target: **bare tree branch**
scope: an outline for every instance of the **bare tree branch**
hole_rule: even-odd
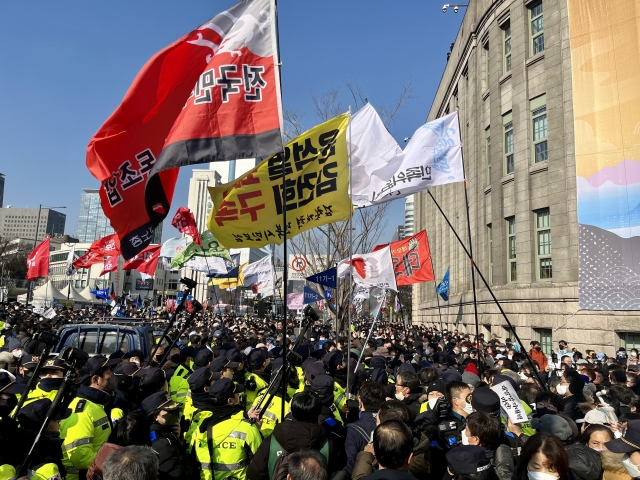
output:
[[[409,100],[413,98],[413,81],[411,77],[401,85],[401,89],[396,98],[394,106],[390,108],[383,105],[380,106],[379,111],[380,116],[384,124],[388,127],[394,119],[397,114],[407,102]]]

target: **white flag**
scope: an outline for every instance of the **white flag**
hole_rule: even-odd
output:
[[[212,274],[227,273],[227,267],[224,259],[219,257],[206,257],[194,256],[183,265],[184,268],[189,268],[196,271]]]
[[[75,245],[74,243],[69,251],[66,263],[66,272],[65,272],[67,276],[70,276],[74,274],[76,270],[73,266],[73,261],[75,260],[74,255]]]
[[[370,289],[366,287],[359,286],[355,289],[354,296],[354,300],[360,300],[358,299],[364,300],[369,298],[370,294]]]
[[[423,125],[414,134],[401,155],[392,160],[385,166],[373,172],[371,179],[371,204],[380,203],[405,197],[411,194],[424,190],[431,186],[464,181],[464,171],[462,161],[462,152],[457,112],[455,112]]]
[[[402,149],[388,131],[376,111],[371,104],[368,103],[352,116],[349,127],[350,131],[347,135],[347,140],[350,144],[351,166],[352,170],[351,199],[353,205],[357,208],[371,205],[371,179],[374,172],[387,166],[389,162],[393,160],[402,154]]]
[[[182,249],[186,248],[188,241],[186,237],[174,237],[176,238],[171,238],[164,242],[161,248],[160,257],[172,258],[176,256]]]
[[[393,290],[397,291],[395,275],[391,253],[389,245],[372,253],[353,255],[353,280],[356,284],[369,287],[374,286]],[[349,258],[340,261],[337,268],[338,277],[343,278],[349,276],[351,268]]]
[[[267,281],[269,280],[273,281],[273,272],[270,254],[255,262],[250,264],[243,269],[244,279],[244,285],[245,287],[253,285],[254,283]]]
[[[253,284],[252,289],[253,293],[257,294],[268,295],[273,294],[274,286],[273,279],[262,281]]]

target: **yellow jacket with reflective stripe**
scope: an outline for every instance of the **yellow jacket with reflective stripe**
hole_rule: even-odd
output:
[[[193,405],[193,402],[191,396],[191,392],[188,392],[185,398],[183,414],[183,417],[189,422],[191,422],[194,412],[195,414],[196,409]]]
[[[239,412],[228,419],[213,426],[212,433],[212,444],[213,456],[210,455],[207,429],[202,433],[199,429],[192,438],[197,459],[200,465],[200,480],[224,480],[228,478],[243,480],[247,478],[246,474],[250,459],[247,455],[246,448],[248,447],[252,454],[256,453],[262,441],[260,433],[257,426],[244,419],[243,412]]]
[[[279,396],[274,396],[271,402],[267,407],[262,418],[262,426],[260,427],[260,431],[263,437],[266,438],[271,435],[276,425],[282,421],[282,398]],[[257,397],[252,406],[258,406],[264,394]],[[290,403],[285,401],[285,415],[287,415],[290,409]]]
[[[71,401],[69,408],[72,412],[69,417],[60,422],[60,436],[63,440],[62,450],[63,454],[63,463],[67,470],[66,480],[77,480],[79,471],[88,469],[99,449],[107,440],[111,432],[109,418],[102,405],[94,403],[87,399],[76,397]]]
[[[177,368],[171,378],[169,384],[169,393],[172,400],[177,403],[184,404],[189,388],[188,379],[192,372],[184,366],[180,364]]]
[[[35,471],[31,470],[27,476],[27,480],[62,480],[63,477],[61,475],[58,466],[54,463],[46,463],[37,468]]]
[[[199,430],[201,423],[212,415],[212,411],[195,410],[193,414],[189,428],[185,433],[184,438],[187,449],[187,453],[190,454],[194,446],[193,437]]]
[[[49,399],[52,403],[59,389],[54,389],[50,391],[41,390],[39,382],[28,395],[23,405],[23,408],[29,404],[36,401],[43,399]],[[12,413],[12,415],[15,411],[15,408]],[[18,401],[20,398],[18,395]]]
[[[256,397],[260,394],[262,390],[268,387],[268,383],[262,378],[259,375],[247,372],[245,375],[245,388],[244,392],[246,397],[246,410],[248,411],[254,403]],[[252,391],[246,388],[247,384],[251,379],[252,377],[256,383],[256,389]]]

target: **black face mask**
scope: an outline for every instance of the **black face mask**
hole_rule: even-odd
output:
[[[541,348],[542,347],[538,346],[533,347],[538,351],[542,350],[541,349]]]
[[[180,354],[178,353],[179,354],[175,354],[170,357],[171,362],[178,364],[180,363]]]
[[[535,416],[539,418],[540,418],[545,415],[549,414],[552,415],[556,415],[557,413],[556,411],[546,408],[537,408]]]

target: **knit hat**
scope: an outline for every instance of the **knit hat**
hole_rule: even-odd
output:
[[[474,363],[470,362],[471,363],[468,363],[465,369],[465,372],[469,372],[475,374],[473,375],[479,376],[479,373]]]
[[[544,431],[553,434],[559,439],[564,442],[570,441],[574,435],[568,422],[563,418],[557,415],[547,414],[539,418],[532,419],[531,424],[534,429]]]
[[[443,380],[438,379],[430,384],[427,388],[427,395],[432,392],[439,392],[443,394],[444,396],[446,393],[446,389]]]
[[[469,371],[465,371],[462,375],[462,382],[466,383],[469,385],[474,388],[478,386],[480,384],[481,380],[477,375]]]

